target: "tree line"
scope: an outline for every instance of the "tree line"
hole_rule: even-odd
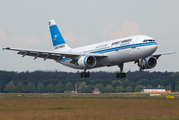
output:
[[[48,93],[46,92],[55,93],[62,93],[65,91],[75,91],[75,84],[77,84],[78,89],[78,92],[87,93],[91,93],[94,89],[95,88],[99,88],[99,89],[102,93],[121,92],[136,92],[140,91],[140,88],[145,87],[158,87],[159,84],[161,88],[166,88],[167,90],[178,91],[179,91],[179,72],[160,72],[138,71],[133,71],[135,72],[128,71],[127,73],[127,77],[124,79],[119,79],[115,78],[115,72],[91,72],[91,74],[90,78],[80,78],[79,73],[79,72],[74,73],[70,72],[51,71],[47,71],[21,72],[20,73],[11,71],[0,71],[0,92],[13,93]]]

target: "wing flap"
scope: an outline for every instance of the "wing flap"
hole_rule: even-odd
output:
[[[44,62],[46,59],[51,59],[56,60],[59,56],[60,58],[60,56],[49,54],[35,53],[33,53],[21,51],[16,54],[22,55],[22,57],[26,56],[27,54],[27,56],[31,56],[35,58],[33,59],[39,58],[37,57],[41,58],[44,58]],[[24,55],[24,54],[25,54],[25,55]]]

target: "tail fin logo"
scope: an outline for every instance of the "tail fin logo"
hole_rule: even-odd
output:
[[[55,41],[58,36],[58,34],[56,35],[54,35],[54,37],[53,41]]]

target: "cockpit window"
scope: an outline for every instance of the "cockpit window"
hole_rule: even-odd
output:
[[[149,39],[147,40],[142,41],[144,42],[155,42],[155,40]]]

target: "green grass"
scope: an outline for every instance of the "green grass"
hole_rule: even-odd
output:
[[[175,98],[176,99],[166,99],[164,95],[164,97],[151,97],[146,95],[136,96],[130,96],[125,95],[117,96],[120,94],[102,94],[98,95],[88,94],[82,95],[84,94],[48,94],[45,99],[42,94],[38,93],[39,94],[24,94],[24,96],[28,96],[27,98],[22,97],[6,98],[0,98],[0,120],[58,120],[114,120],[179,120],[179,99]],[[60,96],[65,96],[65,98],[62,97],[58,98],[52,98],[59,95]],[[10,96],[16,96],[19,94],[12,94]],[[28,98],[30,96],[35,96],[35,98]],[[10,94],[2,94],[8,96]],[[77,96],[70,96],[72,95],[79,95]],[[70,98],[66,98],[66,96],[69,97]]]

